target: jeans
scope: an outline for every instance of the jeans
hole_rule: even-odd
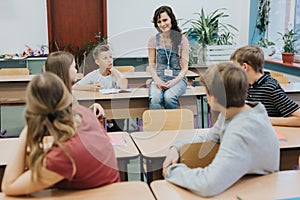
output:
[[[187,87],[187,83],[185,79],[182,79],[169,89],[163,91],[156,87],[155,83],[156,82],[152,81],[149,88],[149,109],[164,109],[162,108],[169,109],[177,109],[178,107],[178,97],[185,93]]]

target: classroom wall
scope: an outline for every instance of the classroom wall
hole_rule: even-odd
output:
[[[39,49],[41,45],[48,45],[48,35],[46,11],[46,0],[0,0],[0,25],[1,29],[0,34],[0,54],[13,53],[20,53],[26,49],[25,44],[29,45],[32,49]]]
[[[147,46],[148,38],[156,32],[151,21],[155,9],[161,5],[170,5],[174,10],[175,14],[178,19],[187,19],[192,18],[194,12],[199,12],[203,6],[207,13],[218,8],[227,8],[230,16],[223,21],[233,24],[239,29],[237,36],[236,43],[242,45],[248,43],[249,21],[249,14],[250,0],[242,0],[238,1],[234,0],[216,0],[212,1],[206,0],[187,0],[183,1],[177,0],[167,0],[163,1],[159,0],[146,1],[134,0],[118,1],[120,0],[107,0],[107,15],[108,33],[109,41],[113,48],[114,53],[114,57],[147,57]],[[46,0],[8,0],[0,0],[1,4],[0,9],[0,24],[1,28],[0,35],[0,54],[11,53],[19,53],[26,50],[25,44],[27,44],[34,49],[38,49],[42,44],[48,44],[48,37]],[[179,21],[179,26],[180,24],[184,21]]]
[[[208,0],[184,0],[186,1],[163,0],[165,1],[157,0],[148,1],[132,0],[121,1],[117,0],[107,0],[108,16],[107,15],[108,24],[108,39],[113,49],[114,57],[147,57],[147,46],[148,38],[157,32],[151,22],[153,15],[155,9],[161,5],[168,5],[172,7],[175,14],[178,19],[189,19],[196,16],[192,14],[200,11],[203,6],[207,14],[218,8],[227,8],[228,18],[225,18],[223,22],[232,24],[240,30],[236,35],[236,41],[238,45],[244,45],[248,44],[249,24],[250,0],[238,0],[240,1],[232,0],[216,0],[212,1]],[[179,21],[180,26],[184,21]]]

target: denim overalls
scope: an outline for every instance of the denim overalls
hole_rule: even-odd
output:
[[[156,87],[154,81],[151,82],[149,90],[149,109],[162,109],[163,107],[167,109],[174,109],[178,108],[178,97],[182,95],[185,91],[187,87],[187,78],[185,77],[179,81],[173,86],[167,90],[163,91]],[[173,79],[177,77],[181,70],[180,57],[176,51],[159,47],[160,43],[160,34],[156,34],[156,60],[157,74],[160,79],[165,82]],[[168,67],[168,57],[169,59],[169,69],[172,70],[172,75],[165,74],[165,71]]]

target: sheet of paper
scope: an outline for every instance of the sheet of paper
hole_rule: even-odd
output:
[[[126,146],[127,144],[125,140],[122,136],[118,135],[109,135],[110,141],[113,146]]]

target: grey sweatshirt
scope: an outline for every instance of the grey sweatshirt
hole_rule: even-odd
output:
[[[211,141],[220,142],[220,146],[215,158],[210,165],[204,168],[196,168],[192,169],[183,164],[176,164],[168,167],[166,175],[166,180],[185,188],[186,188],[199,195],[207,197],[216,195],[224,191],[246,174],[266,174],[278,171],[279,167],[279,161],[280,151],[279,142],[272,126],[270,122],[266,111],[261,103],[254,103],[250,105],[254,108],[239,113],[227,121],[221,113],[218,119],[214,126],[205,134],[200,134],[195,142],[200,142]],[[176,148],[180,148],[181,145],[176,144]]]

